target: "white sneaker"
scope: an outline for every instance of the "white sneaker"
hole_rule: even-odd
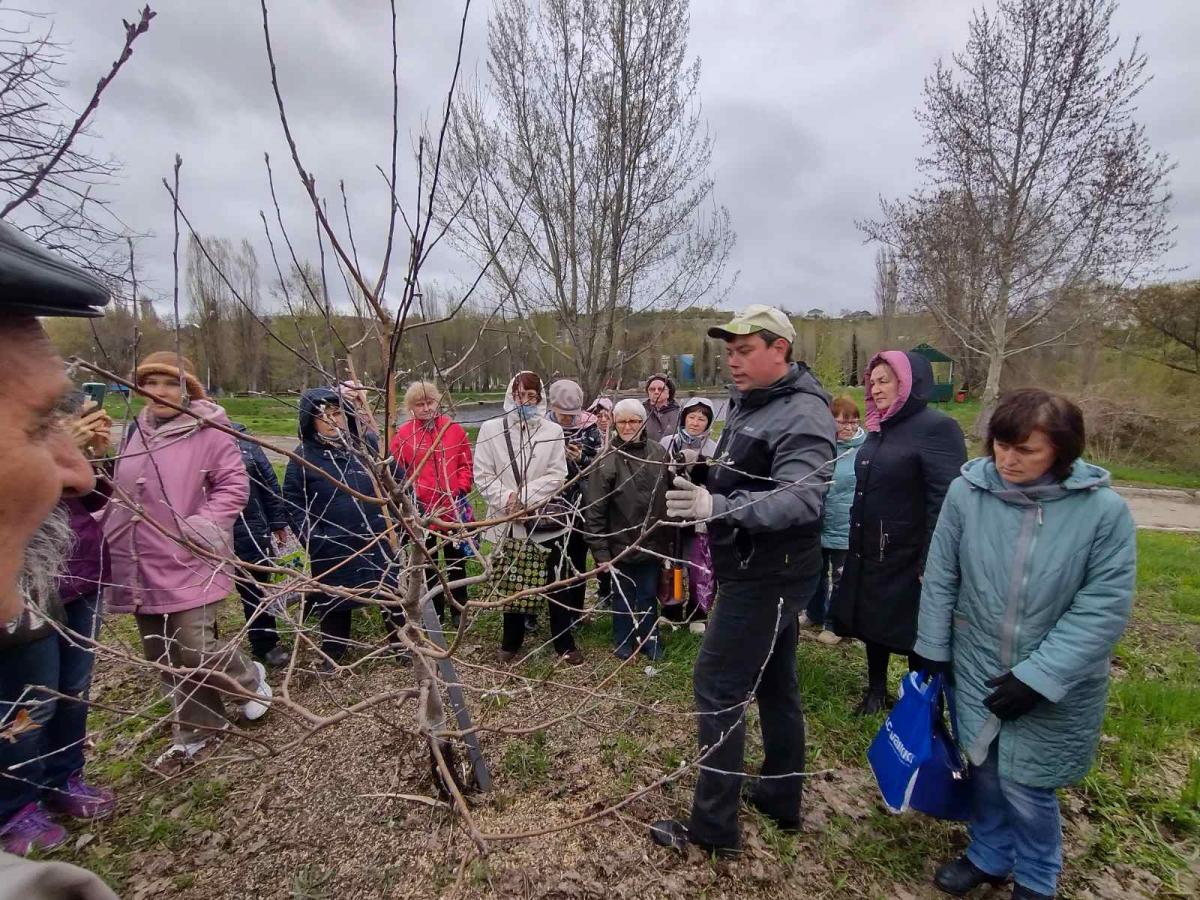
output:
[[[221,736],[214,734],[200,741],[191,743],[172,743],[154,762],[151,768],[165,777],[171,777],[179,774],[185,769],[212,756],[221,745]]]
[[[830,630],[822,630],[816,639],[822,643],[828,645],[836,645],[843,639]]]
[[[254,692],[261,700],[250,700],[242,704],[242,713],[245,718],[250,721],[258,720],[266,714],[270,707],[270,702],[273,696],[273,692],[266,678],[266,670],[262,663],[254,660],[253,665],[257,671],[259,678],[259,682]]]
[[[801,628],[807,627],[813,624],[812,620],[808,617],[806,612],[801,612],[798,618],[798,623]]]

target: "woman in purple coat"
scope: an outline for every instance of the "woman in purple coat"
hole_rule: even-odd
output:
[[[207,399],[187,359],[170,352],[151,353],[137,369],[137,384],[150,400],[131,426],[114,475],[115,490],[104,525],[113,567],[109,611],[134,613],[147,659],[162,666],[162,678],[175,706],[174,742],[155,763],[160,772],[173,773],[192,762],[211,755],[228,725],[222,697],[240,691],[241,714],[250,721],[265,715],[272,694],[262,664],[248,659],[234,641],[218,641],[216,626],[219,604],[233,590],[232,527],[249,494],[248,477],[234,436],[202,425],[204,421],[230,427],[224,409]],[[171,669],[200,670],[204,675],[176,675]]]

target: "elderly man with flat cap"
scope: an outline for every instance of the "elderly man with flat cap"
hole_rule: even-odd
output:
[[[700,758],[691,814],[687,820],[662,820],[651,825],[650,836],[656,843],[682,851],[690,843],[713,855],[730,856],[740,852],[738,814],[743,777],[746,709],[751,699],[758,701],[765,761],[745,800],[784,830],[799,829],[802,778],[805,762],[805,724],[800,700],[796,656],[799,613],[813,592],[821,565],[820,529],[824,498],[832,470],[836,429],[827,394],[805,364],[791,361],[796,332],[782,311],[756,304],[708,334],[725,342],[727,364],[733,381],[728,417],[704,487],[677,477],[667,496],[667,515],[689,522],[707,522],[718,594],[693,673]]]
[[[22,570],[30,542],[63,495],[85,495],[94,488],[94,473],[62,422],[61,407],[72,386],[66,377],[64,367],[37,318],[41,316],[99,316],[109,299],[108,291],[99,281],[36,244],[10,226],[0,221],[0,403],[6,411],[0,418],[0,630],[20,619],[26,603],[21,590]],[[31,862],[0,852],[0,900],[67,900],[115,900],[116,896],[93,873],[65,863]],[[0,702],[0,742],[6,741],[3,732],[13,705]]]

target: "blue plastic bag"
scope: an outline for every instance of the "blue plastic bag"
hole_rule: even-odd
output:
[[[868,757],[888,809],[896,814],[911,808],[940,819],[962,821],[970,818],[970,788],[965,767],[945,720],[942,698],[951,696],[941,674],[928,678],[923,672],[909,672],[901,683],[900,697],[869,748]]]
[[[921,766],[931,757],[934,716],[942,686],[942,675],[936,675],[927,682],[920,673],[909,672],[901,683],[900,696],[868,749],[868,757],[886,805],[891,812],[898,813],[908,810]]]

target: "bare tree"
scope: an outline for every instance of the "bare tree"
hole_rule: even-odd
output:
[[[186,278],[187,293],[191,304],[192,325],[196,328],[201,358],[195,361],[207,370],[207,388],[226,385],[227,332],[229,320],[234,313],[235,300],[226,284],[224,273],[233,271],[233,251],[228,241],[221,239],[205,239],[201,248],[201,238],[193,236],[188,244]]]
[[[876,277],[875,282],[875,289],[876,312],[882,323],[882,340],[885,345],[890,345],[899,298],[899,278],[894,250],[887,247],[880,247],[877,252],[875,262]]]
[[[135,23],[124,22],[126,42],[107,74],[101,78],[84,110],[76,115],[60,98],[65,83],[57,74],[63,64],[63,48],[53,41],[50,28],[41,29],[38,16],[18,9],[0,9],[0,190],[6,197],[0,208],[0,217],[10,221],[45,246],[67,256],[85,268],[116,282],[131,280],[131,257],[126,252],[128,228],[111,212],[101,190],[119,172],[119,164],[111,158],[99,158],[79,148],[77,139],[85,134],[105,90],[131,55],[135,39],[147,31],[155,13],[146,5]]]
[[[1082,320],[1074,319],[1048,335],[1037,330],[1065,299],[1086,285],[1121,284],[1144,273],[1169,245],[1170,230],[1166,224],[1168,160],[1151,151],[1142,127],[1134,120],[1136,98],[1149,80],[1146,57],[1135,40],[1126,55],[1116,55],[1117,40],[1109,30],[1116,0],[998,0],[995,15],[979,10],[972,19],[967,47],[948,64],[940,61],[924,88],[924,107],[917,112],[931,151],[917,162],[927,184],[906,199],[882,202],[882,219],[859,224],[868,236],[896,250],[902,288],[916,305],[928,310],[969,349],[987,360],[984,421],[999,392],[1006,360],[1024,351],[1062,341]]]
[[[624,321],[637,311],[659,310],[661,328],[671,320],[667,312],[722,296],[726,263],[734,240],[727,210],[713,205],[709,166],[713,144],[703,128],[698,99],[699,61],[687,61],[688,0],[500,0],[490,22],[488,91],[475,87],[456,98],[437,214],[442,225],[457,216],[452,238],[486,268],[490,281],[516,321],[528,324],[530,335],[579,376],[588,391],[598,390],[622,350],[626,360],[649,347],[620,347]],[[536,313],[551,313],[558,332],[547,335],[533,326]]]

